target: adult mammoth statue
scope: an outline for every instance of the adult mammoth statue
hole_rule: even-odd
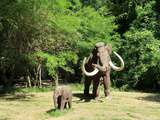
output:
[[[123,70],[124,66],[124,62],[120,55],[117,54],[119,53],[113,52],[119,59],[121,63],[120,67],[115,66],[112,62],[110,56],[112,52],[111,46],[107,45],[104,44],[106,43],[101,42],[97,42],[99,43],[96,43],[95,47],[92,52],[88,58],[85,57],[83,61],[82,68],[82,70],[86,77],[84,85],[84,95],[87,96],[89,95],[89,88],[91,84],[91,83],[93,79],[93,89],[92,94],[93,92],[93,97],[96,98],[99,96],[98,87],[101,79],[102,80],[103,80],[104,89],[104,93],[106,97],[109,96],[110,92],[109,94],[110,77],[110,68],[114,69],[115,71],[119,71]]]

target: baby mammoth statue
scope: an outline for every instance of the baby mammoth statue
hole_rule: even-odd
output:
[[[71,108],[72,104],[72,91],[68,88],[64,86],[60,86],[62,87],[57,87],[54,92],[53,97],[54,104],[55,108],[57,108],[61,110],[61,111],[65,109],[63,108],[67,108],[67,103],[68,105],[68,107]]]

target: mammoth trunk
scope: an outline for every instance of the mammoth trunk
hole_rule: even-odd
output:
[[[114,52],[113,52],[120,61],[121,65],[119,66],[114,65],[111,59],[109,54],[107,53],[109,52],[104,53],[106,52],[102,52],[101,54],[100,52],[99,59],[100,62],[97,62],[99,63],[94,66],[99,69],[99,70],[105,72],[108,68],[109,70],[109,66],[111,66],[112,69],[116,71],[120,71],[124,69],[124,62],[122,58],[118,53]]]
[[[95,69],[91,72],[86,71],[85,67],[86,61],[86,57],[85,57],[82,64],[82,69],[83,73],[87,76],[92,76],[96,75],[99,71],[97,68],[93,68]]]
[[[93,68],[93,71],[87,71],[85,67],[86,64],[88,64],[86,58],[86,56],[84,59],[82,65],[82,69],[83,73],[87,76],[92,76],[96,75],[99,71],[105,72],[108,68],[109,70],[109,66],[116,71],[120,71],[124,69],[124,62],[120,55],[118,53],[114,52],[113,52],[118,58],[119,59],[121,64],[120,67],[115,66],[112,62],[109,55],[107,54],[102,54],[100,55],[98,61],[97,59],[97,64],[93,64],[93,63],[90,65],[94,65],[89,67]]]

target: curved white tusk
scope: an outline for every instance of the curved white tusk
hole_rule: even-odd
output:
[[[124,62],[120,55],[118,53],[114,52],[113,52],[119,59],[121,63],[121,66],[119,67],[115,66],[112,62],[113,61],[109,61],[109,63],[113,70],[114,69],[116,71],[120,71],[124,69]]]
[[[96,75],[99,71],[96,67],[92,72],[87,72],[85,69],[86,57],[85,57],[82,64],[82,69],[83,73],[87,76],[92,76]]]

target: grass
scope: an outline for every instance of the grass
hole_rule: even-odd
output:
[[[47,110],[47,114],[48,114],[53,117],[57,117],[65,115],[66,113],[72,110],[73,109],[69,110],[71,109],[66,109],[62,111],[61,111],[57,109],[52,109],[48,111]]]
[[[51,86],[47,87],[45,87],[39,88],[38,87],[26,88],[25,87],[23,88],[17,87],[19,88],[14,87],[6,88],[0,88],[0,94],[8,94],[6,93],[10,94],[19,93],[24,93],[37,92],[46,92],[54,90],[53,89],[53,87]]]
[[[91,100],[89,99],[87,100],[81,99],[83,95],[82,96],[83,88],[78,85],[75,86],[73,85],[70,86],[73,88],[73,103],[72,101],[73,106],[71,110],[66,110],[62,112],[59,111],[54,109],[53,104],[52,98],[53,92],[51,91],[38,91],[38,92],[33,90],[26,92],[17,92],[14,94],[9,94],[1,95],[0,98],[0,120],[56,120],[159,120],[160,116],[160,94],[147,93],[137,92],[122,92],[115,90],[117,91],[111,90],[112,100],[108,100],[103,97],[104,95],[102,90],[101,88],[100,97],[100,101]]]

